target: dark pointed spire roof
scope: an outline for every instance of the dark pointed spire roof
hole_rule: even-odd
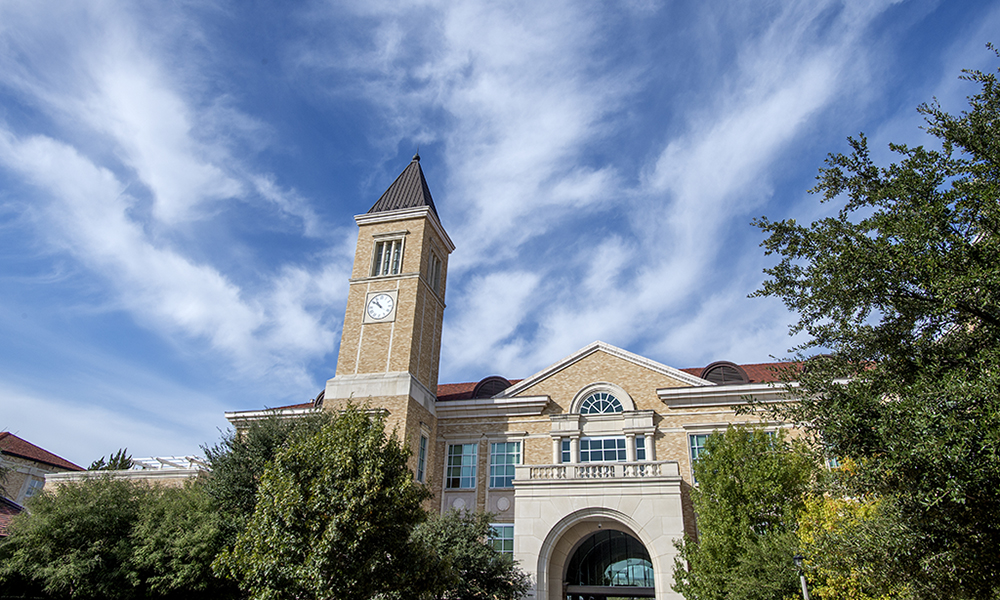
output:
[[[438,215],[420,165],[420,156],[417,152],[409,164],[383,194],[367,213],[369,214],[425,206],[429,206],[436,218]]]

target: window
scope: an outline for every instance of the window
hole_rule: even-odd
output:
[[[491,524],[489,539],[490,544],[496,551],[513,557],[514,543],[514,524]]]
[[[44,481],[41,481],[34,479],[29,480],[27,491],[25,489],[25,499],[30,498],[40,492],[44,485]]]
[[[434,254],[430,254],[430,285],[435,293],[440,294],[441,288],[442,261]]]
[[[611,437],[607,438],[582,438],[580,441],[580,463],[593,462],[614,462],[626,460],[626,441],[624,437]]]
[[[508,488],[513,487],[513,481],[515,473],[515,465],[520,464],[520,442],[491,443],[489,482],[489,488]]]
[[[474,489],[476,482],[477,443],[470,444],[457,444],[449,445],[446,479],[446,487],[450,489]]]
[[[636,436],[635,440],[636,448],[636,461],[642,461],[646,460],[645,443],[645,436]]]
[[[580,414],[596,414],[619,413],[623,411],[622,403],[614,396],[607,392],[596,392],[591,394],[581,403]]]
[[[703,452],[705,443],[710,434],[694,434],[689,436],[691,458],[692,464]]]
[[[561,443],[561,463],[567,463],[571,462],[571,444],[569,439],[563,439]]]
[[[428,437],[421,435],[420,438],[418,452],[418,461],[416,478],[418,482],[424,483],[425,479]]]
[[[393,240],[380,241],[376,243],[371,275],[375,276],[396,275],[400,272],[403,239],[395,239]]]

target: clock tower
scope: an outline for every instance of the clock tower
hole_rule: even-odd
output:
[[[415,470],[421,479],[420,459],[432,465],[429,454],[436,431],[435,407],[448,257],[455,247],[441,224],[421,167],[419,154],[415,157],[367,213],[355,217],[359,231],[335,378],[328,380],[324,394],[324,406],[334,409],[348,401],[388,411],[387,426],[395,429],[411,445]]]

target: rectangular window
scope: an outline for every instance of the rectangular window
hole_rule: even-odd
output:
[[[44,481],[40,481],[35,479],[31,479],[28,484],[28,488],[25,492],[25,499],[30,498],[40,492],[44,486]]]
[[[710,434],[694,434],[689,436],[691,458],[692,464],[701,455],[704,450],[704,445]]]
[[[563,439],[561,443],[561,462],[565,464],[571,462],[571,447],[569,439]]]
[[[611,437],[607,438],[581,438],[580,443],[580,463],[593,462],[614,462],[626,460],[626,441],[624,437]]]
[[[692,465],[704,451],[704,445],[710,434],[693,434],[689,436],[690,452]],[[694,475],[693,465],[692,467],[692,480],[697,485],[696,479]]]
[[[646,460],[645,443],[645,436],[636,436],[635,440],[636,446],[636,461],[642,461]]]
[[[446,487],[450,489],[474,489],[476,482],[476,473],[477,451],[478,443],[458,444],[449,445],[448,450],[446,481]]]
[[[399,274],[400,270],[403,239],[396,239],[376,242],[375,251],[372,267],[371,276],[377,276],[394,275]]]
[[[491,532],[490,530],[489,540],[492,547],[499,552],[513,557],[514,543],[514,524],[490,524]]]
[[[489,475],[489,488],[508,488],[513,487],[513,481],[515,473],[515,465],[520,464],[520,442],[502,442],[498,443],[491,443]]]
[[[442,262],[436,255],[432,254],[430,256],[430,281],[432,289],[435,293],[440,294],[441,282]]]
[[[427,448],[428,440],[426,436],[421,435],[419,443],[418,454],[417,474],[416,478],[418,482],[424,483],[425,479],[425,475],[427,452]]]

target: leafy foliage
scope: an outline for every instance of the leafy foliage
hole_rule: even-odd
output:
[[[103,456],[99,459],[92,462],[88,469],[92,471],[97,470],[127,470],[132,468],[133,464],[132,456],[127,453],[127,448],[123,448],[114,453],[106,460]]]
[[[412,528],[426,516],[420,503],[429,497],[429,491],[415,483],[406,465],[409,451],[394,437],[386,436],[383,415],[372,415],[351,406],[315,434],[298,439],[278,453],[265,470],[259,486],[255,511],[232,551],[224,551],[215,562],[217,570],[235,578],[252,599],[303,598],[366,598],[395,591],[400,573],[406,573],[414,551],[409,539]]]
[[[763,246],[782,258],[757,294],[779,297],[800,316],[792,331],[805,331],[811,338],[797,350],[802,353],[819,348],[832,351],[825,360],[811,362],[800,378],[796,404],[783,412],[826,443],[835,455],[855,458],[859,466],[852,494],[875,493],[886,502],[879,518],[867,521],[868,536],[851,541],[891,549],[881,587],[888,589],[897,580],[913,582],[906,593],[918,598],[1000,598],[1000,479],[1000,202],[1000,94],[996,74],[968,70],[963,78],[980,86],[979,93],[969,98],[969,110],[955,117],[935,103],[921,106],[928,132],[940,140],[941,150],[890,145],[901,161],[883,168],[873,164],[864,136],[850,140],[851,154],[831,154],[814,190],[827,202],[844,202],[838,214],[803,227],[791,220],[772,222],[763,217],[756,224],[769,235]],[[906,546],[885,543],[905,538]]]
[[[515,600],[522,597],[529,588],[528,576],[518,569],[510,557],[497,551],[487,543],[490,532],[490,514],[450,511],[442,516],[433,516],[415,528],[410,540],[430,559],[427,565],[430,570],[418,582],[420,589],[414,590],[407,596],[432,598],[436,600],[452,599],[475,600]]]
[[[758,429],[747,427],[732,427],[723,434],[714,434],[706,441],[703,453],[693,465],[697,486],[691,493],[698,524],[698,539],[686,537],[678,546],[680,554],[675,563],[675,590],[689,599],[764,599],[795,595],[798,589],[798,578],[790,562],[798,546],[795,534],[798,513],[803,506],[803,497],[815,469],[810,452],[801,442],[790,443],[781,431],[772,436]]]
[[[888,600],[905,597],[908,592],[905,582],[897,580],[886,586],[885,568],[892,563],[893,557],[914,542],[911,535],[899,528],[899,520],[894,516],[892,506],[884,499],[876,497],[848,497],[832,494],[807,496],[804,509],[799,516],[798,538],[800,551],[805,559],[811,585],[811,594],[822,600]]]
[[[176,488],[150,487],[128,480],[100,477],[46,491],[32,500],[31,511],[17,516],[7,538],[0,544],[0,585],[8,594],[19,593],[34,597],[129,599],[133,598],[220,597],[225,585],[210,574],[210,561],[217,551],[218,531],[213,514],[205,510],[208,500],[196,487]]]
[[[246,523],[254,511],[259,483],[267,465],[273,461],[278,452],[292,440],[311,435],[332,419],[329,412],[320,412],[315,414],[299,417],[293,420],[282,418],[276,413],[252,422],[248,428],[239,432],[230,430],[223,433],[221,441],[213,446],[204,446],[203,450],[211,467],[211,472],[204,482],[205,492],[211,497],[220,516],[222,531],[226,547],[232,547],[238,534],[245,529]]]

